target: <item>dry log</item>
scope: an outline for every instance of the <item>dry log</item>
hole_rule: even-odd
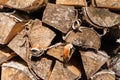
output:
[[[113,71],[109,70],[103,70],[99,72],[97,72],[93,77],[92,75],[91,80],[116,80],[115,77],[115,73]]]
[[[72,22],[75,17],[75,10],[73,6],[64,6],[62,5],[50,4],[51,3],[47,4],[45,11],[44,10],[42,21],[47,24],[54,27],[54,28],[59,30],[60,31],[64,33],[66,33],[70,30],[72,23]]]
[[[81,69],[81,65],[78,65],[81,63],[79,61],[75,61],[77,60],[76,57],[73,56],[75,55],[71,56],[71,58],[67,64],[67,68],[76,75],[80,77],[81,77],[82,71]],[[57,59],[58,60],[63,62],[63,52],[64,46],[60,45],[62,46],[54,47],[56,48],[52,48],[46,52],[48,53],[47,54]],[[76,53],[71,53],[74,54]],[[63,64],[64,66],[64,63]]]
[[[23,26],[25,23],[25,21],[21,19],[20,19],[17,17],[8,13],[0,13],[0,44],[6,44],[18,33],[24,28]]]
[[[31,27],[31,31],[29,32],[32,32],[28,34],[28,35],[30,39],[31,46],[36,45],[37,45],[42,48],[44,48],[48,47],[51,43],[51,42],[55,36],[55,33],[51,30],[48,28],[44,26],[42,26],[42,24],[40,20],[33,20],[27,23],[29,24],[25,26]],[[26,60],[26,48],[25,43],[26,41],[24,37],[26,34],[25,35],[26,31],[25,29],[22,31],[16,36],[15,37],[8,45],[8,46],[20,56],[25,60]]]
[[[47,51],[47,54],[61,61],[63,61],[63,52],[64,46],[60,46],[52,48]]]
[[[22,79],[27,80],[36,80],[33,75],[32,75],[27,67],[28,66],[26,66],[22,64],[17,62],[12,61],[7,63],[2,64],[2,71],[1,80],[17,80],[15,79],[20,80],[24,80]]]
[[[109,61],[108,67],[115,72],[115,73],[119,78],[120,76],[120,54],[118,54],[114,57],[110,59],[112,60]]]
[[[72,31],[71,31],[64,37],[66,38],[65,41],[74,45],[84,48],[92,48],[98,50],[100,48],[101,44],[100,37],[95,31],[96,30],[90,29],[92,28],[80,27],[81,31],[82,32],[76,32],[76,33]]]
[[[33,61],[32,68],[32,69],[41,79],[46,80],[48,79],[51,73],[51,69],[53,68],[54,61],[48,58],[42,57],[42,58],[36,61]]]
[[[0,4],[4,5],[5,6],[17,9],[24,11],[25,11],[29,12],[34,11],[40,8],[41,7],[45,6],[48,2],[48,0],[0,0]]]
[[[56,61],[56,63],[50,77],[49,80],[76,80],[74,79],[78,78],[78,76],[71,72],[68,68],[64,68],[62,63],[61,63],[58,61]]]
[[[108,27],[106,28],[112,27],[119,24],[120,22],[120,15],[110,11],[108,9],[104,9],[91,7],[85,7],[83,8],[84,16],[87,21],[88,22],[92,25],[97,28],[101,28]]]
[[[80,51],[82,59],[83,64],[85,71],[85,72],[87,76],[87,78],[91,78],[89,77],[93,76],[93,74],[99,70],[103,64],[106,64],[104,63],[108,60],[109,56],[104,52],[100,51],[99,50],[97,54],[93,53],[95,52],[89,51]]]
[[[10,59],[14,57],[15,55],[15,53],[7,47],[2,45],[0,45],[0,65]]]
[[[86,0],[76,0],[78,1],[74,0],[56,0],[56,4],[68,5],[75,6],[87,6],[87,4]]]
[[[94,5],[96,7],[100,7],[104,8],[115,9],[120,10],[120,1],[118,0],[108,0],[110,1],[106,0],[92,0],[92,5]]]

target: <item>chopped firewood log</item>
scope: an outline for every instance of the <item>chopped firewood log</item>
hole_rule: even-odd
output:
[[[63,59],[64,49],[65,45],[64,44],[56,47],[54,47],[52,48],[47,51],[47,54],[63,62],[64,60]],[[70,56],[71,59],[73,52],[75,51],[74,47],[71,51]]]
[[[116,80],[115,77],[115,73],[113,71],[109,70],[104,70],[97,72],[95,75],[91,77],[91,80]]]
[[[15,79],[20,80],[24,80],[22,79],[27,80],[36,80],[32,74],[30,72],[27,66],[26,66],[22,64],[17,62],[12,61],[10,62],[9,62],[2,64],[2,71],[1,80],[17,80]]]
[[[84,0],[76,0],[78,1],[74,0],[56,0],[56,4],[68,5],[75,6],[87,6],[87,2]]]
[[[116,76],[120,77],[120,54],[117,54],[115,57],[111,58],[109,62],[108,63],[108,67],[112,70],[114,71]]]
[[[90,7],[84,7],[83,10],[85,18],[87,21],[88,22],[92,25],[97,28],[102,28],[106,27],[107,28],[112,27],[119,24],[120,22],[120,15],[110,11],[111,10],[98,8]]]
[[[72,24],[75,17],[75,10],[73,6],[66,6],[54,4],[48,3],[50,4],[47,4],[46,8],[43,14],[42,21],[47,24],[64,33],[67,33],[70,29]]]
[[[25,24],[25,20],[20,19],[15,16],[8,13],[0,13],[0,44],[5,44],[9,43],[9,42],[16,34],[17,36],[17,32],[18,33],[24,28],[23,25]]]
[[[85,71],[86,75],[88,79],[92,76],[94,75],[92,74],[95,74],[101,67],[101,66],[105,64],[105,63],[109,58],[109,57],[105,52],[99,51],[98,52],[96,55],[94,52],[90,51],[80,51],[80,52],[82,59],[83,64]]]
[[[53,66],[52,66],[54,63],[54,61],[48,58],[46,58],[42,57],[42,58],[36,61],[31,62],[33,63],[31,69],[32,67],[32,69],[35,73],[36,75],[40,77],[40,79],[46,80],[47,79],[48,79],[51,73],[51,70]]]
[[[120,0],[92,0],[92,5],[94,5],[96,7],[107,8],[112,9],[116,10],[114,9],[119,10],[120,10]]]
[[[45,6],[48,2],[48,0],[0,0],[0,4],[4,5],[2,6],[6,6],[12,8],[13,8],[24,11],[29,12],[35,11],[36,10],[40,8],[41,7]]]
[[[30,33],[26,34],[26,30],[25,29],[22,31],[16,36],[15,37],[8,45],[8,47],[9,47],[14,51],[21,57],[25,60],[26,60],[26,56],[27,56],[26,52],[26,48],[25,43],[26,45],[25,35],[26,35],[30,36],[28,37],[30,41],[32,48],[36,47],[34,48],[39,49],[39,47],[42,48],[47,48],[51,43],[51,42],[55,36],[55,33],[51,30],[48,28],[44,26],[42,26],[42,24],[40,20],[33,20],[27,23],[29,24],[25,26],[31,27],[30,28],[30,32],[29,30]]]
[[[0,45],[0,65],[10,59],[14,57],[15,55],[15,53],[6,46]]]
[[[64,68],[62,63],[61,63],[58,61],[56,61],[56,63],[54,67],[50,77],[49,80],[74,80],[78,78],[78,76],[71,72],[68,68]]]
[[[74,45],[79,46],[77,47],[88,48],[92,48],[98,50],[99,49],[101,45],[100,36],[99,37],[98,33],[95,32],[95,30],[88,28],[84,27],[80,27],[80,29],[81,31],[76,32],[70,31],[65,37],[65,41]]]

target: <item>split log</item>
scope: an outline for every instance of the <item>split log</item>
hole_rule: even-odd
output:
[[[42,21],[47,24],[64,33],[66,33],[70,30],[72,23],[72,22],[75,17],[75,10],[73,6],[64,6],[62,5],[50,4],[51,3],[47,4],[45,11],[44,10]]]
[[[120,77],[120,54],[118,54],[114,57],[110,59],[112,60],[109,61],[108,67],[115,72],[116,76]]]
[[[107,28],[112,27],[119,24],[120,22],[120,15],[112,12],[107,9],[96,8],[92,7],[85,7],[83,8],[84,14],[84,16],[87,22],[88,22],[92,25],[97,28],[102,28],[102,29],[106,27]]]
[[[74,79],[78,78],[78,76],[71,72],[68,68],[64,68],[62,63],[61,63],[58,61],[56,61],[56,63],[54,67],[50,77],[49,80],[76,80]]]
[[[108,0],[110,1],[106,0],[92,0],[92,5],[94,5],[96,7],[100,7],[104,8],[115,9],[120,10],[120,1],[118,0]]]
[[[67,64],[67,68],[72,72],[79,77],[81,77],[82,73],[80,62],[81,61],[76,61],[78,60],[77,57],[74,56],[75,53],[71,53],[73,54],[71,57],[71,58]],[[47,51],[47,54],[53,57],[62,62],[63,62],[63,52],[64,46],[57,46],[59,47],[51,48],[51,49]],[[63,63],[62,63],[63,65],[65,64]]]
[[[0,65],[10,59],[14,57],[15,55],[15,53],[6,46],[0,45]]]
[[[26,66],[22,64],[17,62],[12,61],[7,63],[2,64],[2,69],[1,80],[17,80],[15,79],[20,80],[24,80],[22,79],[27,80],[36,80],[33,75],[32,75],[27,67],[28,66]]]
[[[51,43],[51,42],[55,36],[56,35],[53,31],[48,28],[44,26],[42,26],[42,24],[40,20],[33,20],[27,23],[29,24],[25,26],[31,27],[31,31],[30,32],[32,33],[28,34],[28,35],[31,41],[31,43],[30,41],[31,45],[37,45],[41,47],[41,48],[45,48],[49,46]],[[22,31],[16,36],[15,37],[8,45],[8,47],[9,47],[14,51],[21,57],[25,60],[26,60],[26,48],[25,43],[26,41],[24,37],[26,34],[25,35],[26,31],[25,29]],[[32,26],[29,26],[30,25]]]
[[[94,52],[90,51],[80,51],[81,55],[84,68],[86,74],[88,79],[92,76],[94,75],[92,74],[94,74],[100,69],[102,65],[104,65],[109,58],[109,57],[105,52],[99,51],[98,52],[96,55]]]
[[[115,73],[113,71],[109,70],[103,70],[99,72],[97,72],[93,77],[92,75],[91,80],[116,80],[115,77]]]
[[[80,31],[75,33],[76,32],[71,31],[64,37],[66,38],[65,41],[67,42],[80,47],[88,49],[86,48],[92,48],[98,50],[99,49],[101,45],[100,36],[99,37],[98,33],[94,32],[96,31],[90,28],[84,27],[80,27],[81,31],[80,33]]]
[[[0,0],[0,5],[1,3],[4,7],[5,6],[13,8],[20,10],[29,12],[34,11],[40,8],[41,7],[45,6],[48,2],[48,0]]]
[[[61,61],[63,61],[63,54],[64,46],[60,46],[52,48],[47,51],[47,54]]]
[[[86,0],[76,0],[78,1],[74,0],[56,0],[56,4],[68,5],[73,6],[79,6],[79,7],[83,6],[87,6],[87,4]]]
[[[31,69],[32,67],[32,69],[35,73],[36,75],[40,77],[40,79],[47,80],[49,77],[51,73],[51,69],[53,68],[54,61],[46,57],[47,58],[43,57],[42,58],[36,61],[31,62],[33,63]]]
[[[0,44],[5,44],[9,43],[9,42],[16,34],[17,36],[17,32],[18,34],[24,27],[23,26],[25,23],[25,21],[21,19],[20,19],[17,17],[8,13],[0,13]]]

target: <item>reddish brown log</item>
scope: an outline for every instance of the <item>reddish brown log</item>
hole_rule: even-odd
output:
[[[74,0],[56,0],[56,4],[68,5],[77,6],[87,6],[87,2],[84,0],[76,0],[78,1]]]
[[[0,0],[0,4],[4,5],[5,6],[17,9],[24,11],[25,11],[29,12],[34,11],[40,8],[41,7],[45,6],[48,2],[48,0]]]
[[[18,20],[20,19],[15,16],[8,13],[0,13],[0,20],[1,18],[0,23],[0,44],[6,44],[18,33],[25,27],[22,26],[26,23],[25,22],[24,20]]]
[[[44,26],[42,26],[41,21],[37,20],[34,20],[27,26],[31,25],[33,25],[29,27],[32,27],[30,32],[32,33],[27,35],[31,35],[29,37],[31,41],[31,45],[35,44],[40,45],[38,46],[45,48],[43,47],[48,47],[51,43],[51,42],[55,36],[55,33],[48,28]],[[8,45],[13,51],[14,51],[21,57],[25,60],[26,60],[26,48],[25,43],[26,45],[25,41],[26,41],[24,37],[26,34],[25,29],[22,31],[16,36],[15,37]]]

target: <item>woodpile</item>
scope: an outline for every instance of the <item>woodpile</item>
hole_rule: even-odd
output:
[[[62,0],[0,0],[0,69],[1,73],[0,76],[1,80],[120,80],[120,0]]]

